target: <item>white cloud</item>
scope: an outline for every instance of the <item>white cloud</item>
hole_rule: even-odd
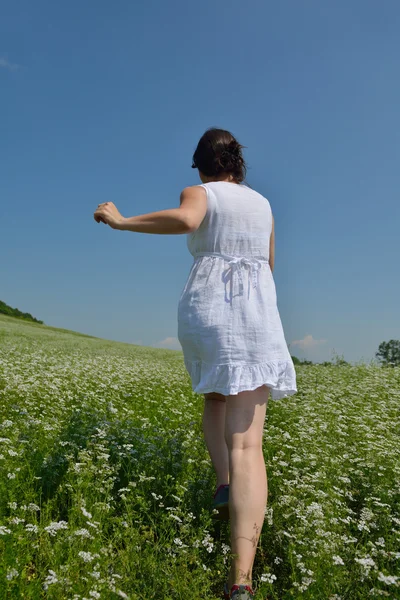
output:
[[[318,346],[327,342],[328,341],[324,339],[318,340],[314,339],[312,335],[311,336],[310,334],[305,336],[302,340],[296,340],[291,342],[291,345],[299,346],[301,349],[305,350],[314,348]]]
[[[154,347],[165,348],[176,350],[180,350],[182,349],[178,339],[175,337],[168,337],[163,340],[155,343],[156,344],[153,344]]]
[[[0,57],[0,67],[13,71],[18,69],[19,67],[19,65],[15,64],[9,62],[7,58],[3,57]]]

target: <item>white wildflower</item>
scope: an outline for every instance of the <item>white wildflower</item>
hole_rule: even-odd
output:
[[[76,530],[74,533],[74,535],[79,536],[83,538],[88,538],[93,539],[93,537],[90,533],[86,528],[81,528],[83,529]]]
[[[176,520],[177,522],[182,523],[182,520],[176,515],[170,513],[169,516],[170,517]]]
[[[89,574],[94,578],[97,579],[101,578],[100,577],[100,572],[98,571],[94,571]]]
[[[97,555],[93,555],[89,552],[80,551],[78,554],[84,561],[85,562],[89,562],[93,561],[96,556]]]
[[[17,524],[22,523],[20,522],[25,522],[25,519],[17,517],[14,517],[10,519],[10,523]]]
[[[90,518],[88,519],[92,519],[92,514],[90,512],[86,511],[85,507],[81,506],[81,510],[85,517]]]
[[[382,547],[385,547],[385,541],[383,537],[379,537],[381,538],[378,538],[378,540],[376,540],[375,544]]]
[[[60,522],[51,522],[49,526],[45,527],[44,530],[48,532],[50,535],[55,536],[58,530],[65,529],[69,528],[67,522],[63,521],[58,521]]]
[[[0,525],[0,535],[3,535],[11,533],[11,530],[5,527]]]
[[[12,568],[7,571],[7,575],[6,576],[7,580],[11,580],[19,575],[18,571],[16,569]]]
[[[175,538],[174,541],[175,544],[179,546],[182,546],[183,543],[182,542],[179,538]]]
[[[388,585],[396,585],[399,578],[398,576],[387,576],[380,572],[378,574],[378,580]]]
[[[43,587],[46,591],[48,589],[49,585],[59,582],[56,574],[53,570],[49,569],[48,572],[49,570],[50,575],[47,576],[44,583],[43,582]]]
[[[262,582],[266,582],[272,584],[277,578],[274,574],[266,573],[264,574],[262,574],[260,578]]]

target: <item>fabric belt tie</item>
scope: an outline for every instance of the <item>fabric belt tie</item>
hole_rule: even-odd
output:
[[[268,259],[260,259],[253,257],[243,257],[231,256],[219,253],[205,252],[199,252],[194,255],[194,258],[205,256],[212,256],[221,258],[227,261],[231,271],[231,273],[237,272],[241,291],[243,291],[243,279],[241,265],[248,265],[252,281],[253,288],[256,288],[258,283],[258,273],[263,263],[268,263]]]

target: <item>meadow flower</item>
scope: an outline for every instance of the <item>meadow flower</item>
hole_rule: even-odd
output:
[[[171,513],[169,513],[169,517],[174,519],[175,520],[180,523],[182,523],[182,519],[176,515],[175,515]]]
[[[48,532],[50,535],[55,536],[57,532],[57,531],[68,528],[68,524],[64,521],[60,521],[58,522],[51,522],[50,525],[45,527],[44,530]]]
[[[14,517],[10,519],[9,522],[14,524],[18,524],[22,522],[25,522],[25,519],[17,517]]]
[[[378,580],[388,585],[397,585],[398,580],[399,582],[399,577],[397,576],[387,576],[385,575],[381,572],[379,572],[378,575]]]
[[[0,535],[4,535],[12,533],[11,532],[11,530],[5,527],[0,525]]]
[[[205,537],[202,541],[202,543],[206,548],[209,553],[211,553],[214,547],[213,539],[210,534],[207,533]]]
[[[6,576],[7,580],[11,580],[19,575],[18,571],[16,569],[12,568],[10,569],[8,569],[7,572]]]
[[[49,586],[58,582],[57,574],[54,572],[55,571],[50,569],[47,571],[51,574],[47,576],[43,584],[44,591],[45,590],[47,590]]]
[[[272,584],[273,584],[274,580],[275,582],[277,578],[274,574],[266,573],[261,575],[260,579],[262,582],[266,582]]]
[[[92,514],[90,512],[86,511],[85,507],[83,506],[80,507],[82,512],[84,516],[90,519],[92,519]]]
[[[188,546],[181,541],[180,538],[175,538],[174,541],[174,543],[178,546],[183,548],[188,547]]]
[[[94,539],[87,529],[83,528],[82,529],[76,530],[74,533],[74,535],[84,538]]]
[[[100,572],[98,571],[94,571],[90,573],[89,573],[93,578],[98,579],[100,578]]]
[[[79,553],[78,551],[78,556],[80,556],[84,561],[85,562],[92,562],[94,559],[95,558],[99,556],[100,555],[94,554],[94,555],[89,552],[81,551]]]

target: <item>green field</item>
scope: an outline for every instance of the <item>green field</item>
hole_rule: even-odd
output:
[[[213,523],[209,505],[216,481],[201,429],[203,397],[192,392],[181,353],[113,342],[0,316],[0,598],[102,599],[217,600],[220,596],[229,564],[229,523]],[[269,402],[265,424],[264,450],[267,467],[269,494],[266,516],[255,563],[253,579],[257,600],[400,598],[400,368],[380,368],[374,364],[351,366],[296,366],[299,393],[287,399]]]

